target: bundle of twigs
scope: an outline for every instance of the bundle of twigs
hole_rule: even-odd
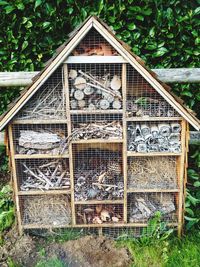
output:
[[[64,189],[69,189],[70,187],[70,179],[69,166],[67,166],[66,162],[67,161],[58,159],[59,160],[43,160],[39,164],[32,166],[34,167],[30,166],[25,162],[21,163],[23,171],[24,172],[26,177],[23,181],[20,187],[21,191],[36,190],[47,190]]]
[[[61,81],[56,84],[48,85],[37,93],[36,97],[33,97],[24,108],[20,113],[19,116],[20,119],[52,119],[56,119],[65,118],[65,99],[62,88],[62,81]]]

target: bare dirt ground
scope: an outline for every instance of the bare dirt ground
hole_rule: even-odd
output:
[[[56,258],[60,260],[63,264],[63,266],[72,267],[126,267],[130,266],[131,260],[129,252],[124,248],[116,248],[116,245],[114,241],[102,236],[99,237],[95,236],[88,236],[82,237],[78,239],[60,243],[53,242],[49,243],[45,242],[42,238],[31,237],[27,235],[20,237],[16,234],[16,230],[14,229],[8,232],[5,238],[5,243],[3,247],[0,247],[0,267],[7,267],[7,261],[9,257],[16,263],[22,266],[27,267],[34,267],[38,261],[43,260],[47,260],[51,258]],[[41,247],[43,252],[43,255],[41,255]]]

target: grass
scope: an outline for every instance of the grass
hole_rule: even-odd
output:
[[[118,246],[124,246],[128,248],[135,262],[130,266],[133,267],[192,267],[200,267],[200,231],[194,231],[180,239],[174,235],[167,239],[162,241],[156,240],[147,244],[143,244],[133,239],[117,241]]]

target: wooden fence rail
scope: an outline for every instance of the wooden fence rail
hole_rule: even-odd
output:
[[[172,68],[168,69],[153,69],[153,70],[161,81],[169,83],[199,83],[200,81],[200,68]],[[14,87],[11,89],[15,89],[19,86],[23,87],[28,85],[32,83],[32,78],[39,72],[35,71],[37,72],[0,72],[0,88],[5,87]],[[200,132],[192,131],[190,133],[190,144],[200,145]],[[1,146],[4,142],[4,132],[0,133],[0,144]]]
[[[200,81],[200,68],[173,68],[169,69],[153,69],[153,71],[157,74],[159,79],[164,82],[171,83],[199,83]],[[39,72],[0,72],[0,87],[10,87],[25,86],[29,85],[32,81],[31,79]]]

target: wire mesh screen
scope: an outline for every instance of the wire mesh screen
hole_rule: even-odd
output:
[[[102,232],[104,236],[107,236],[111,238],[120,240],[121,239],[135,238],[140,237],[143,233],[144,232],[143,229],[145,228],[141,227],[128,227],[122,226],[124,227],[111,227],[113,228],[108,227],[104,227],[102,228]]]
[[[20,196],[19,199],[21,209],[21,213],[22,223],[26,225],[27,224],[32,224],[40,226],[50,225],[55,226],[67,225],[71,224],[71,208],[70,199],[68,195],[35,195],[33,196]]]
[[[72,115],[71,119],[72,121],[72,140],[80,140],[99,139],[118,139],[122,139],[122,131],[123,133],[122,124],[122,115],[120,114],[87,114],[83,115]]]
[[[131,193],[129,194],[128,195],[128,222],[133,223],[145,223],[154,216],[156,212],[160,212],[164,221],[168,223],[173,223],[177,222],[177,212],[178,194],[176,193]]]
[[[169,120],[164,122],[145,122],[141,123],[133,122],[129,122],[127,126],[127,134],[128,138],[127,142],[128,148],[127,146],[128,151],[141,152],[173,152],[177,153],[181,152],[181,126],[180,122],[176,121],[170,122]]]
[[[70,106],[72,110],[107,110],[111,109],[118,110],[122,109],[122,103],[121,80],[121,73],[122,71],[121,64],[69,64],[68,69],[70,97]]]
[[[177,189],[177,161],[176,157],[172,156],[164,156],[162,157],[132,157],[128,159],[128,189]]]
[[[70,189],[70,181],[69,164],[69,160],[67,159],[16,159],[16,168],[18,180],[18,190],[25,191],[39,190],[43,191],[50,190],[66,189]]]
[[[73,56],[91,56],[95,55],[100,56],[112,56],[117,55],[117,53],[111,45],[94,29],[91,29],[87,35],[83,38],[79,44],[74,50],[72,53]]]
[[[123,221],[123,205],[118,204],[112,205],[114,204],[109,204],[105,205],[76,205],[76,223],[80,225],[81,224],[93,224],[97,226],[101,226],[99,225],[104,224],[110,223],[108,224],[122,223]]]
[[[39,154],[54,155],[63,154],[67,153],[67,144],[66,140],[67,136],[67,125],[65,124],[14,124],[13,127],[13,137],[15,149],[15,154],[28,154],[26,155]]]
[[[127,106],[126,108],[128,116],[141,117],[145,116],[150,117],[180,117],[179,115],[162,97],[142,76],[142,75],[137,72],[132,66],[127,64]]]
[[[47,80],[40,88],[36,94],[32,97],[31,98],[18,114],[16,117],[18,119],[24,119],[22,120],[31,119],[45,120],[54,119],[65,119],[66,117],[66,102],[65,95],[63,90],[63,86],[62,69],[60,66]]]
[[[123,199],[124,187],[122,167],[122,153],[121,155],[122,148],[121,144],[102,144],[80,145],[73,145],[74,151],[73,157],[74,163],[74,179],[75,201],[85,201],[93,199],[96,200],[106,200]]]

